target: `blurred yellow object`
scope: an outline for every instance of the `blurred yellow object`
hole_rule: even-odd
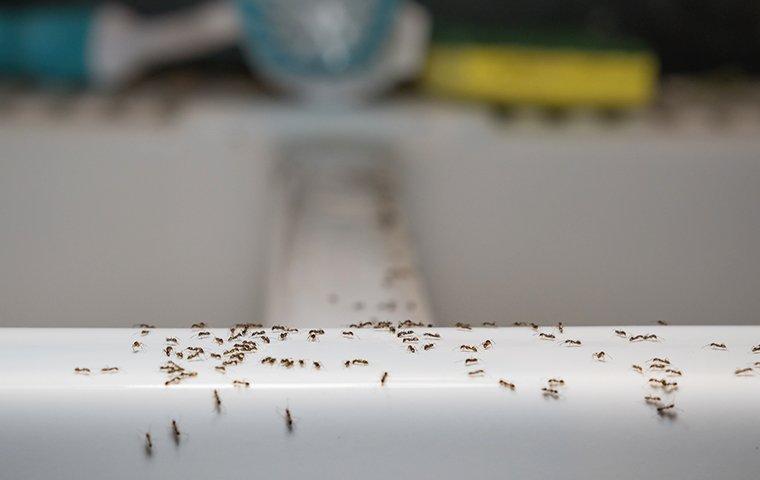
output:
[[[435,94],[505,103],[536,104],[550,106],[634,107],[643,105],[653,99],[658,71],[658,63],[653,55],[645,51],[588,50],[565,48],[530,47],[513,45],[444,45],[432,46],[423,82],[425,89]]]

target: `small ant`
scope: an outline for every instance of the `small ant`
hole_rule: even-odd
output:
[[[188,355],[187,360],[192,360],[198,358],[201,354],[202,353],[195,351],[197,352],[191,353],[193,354]]]
[[[734,375],[740,375],[749,374],[753,373],[753,369],[749,367],[745,368],[736,369],[734,373],[736,374]]]
[[[175,376],[164,382],[164,385],[167,386],[180,383],[182,381],[182,377],[180,376]]]
[[[425,333],[422,335],[430,338],[440,339],[441,338],[440,334],[434,333],[425,332]]]
[[[647,361],[649,363],[660,363],[668,365],[670,365],[670,363],[669,359],[665,358],[664,358],[655,357]]]
[[[751,352],[754,353],[760,353],[760,344],[759,344],[756,346],[752,347]]]
[[[351,366],[351,362],[348,360],[347,359],[344,363],[344,367],[347,368],[349,368]]]
[[[276,361],[277,360],[273,357],[269,356],[270,357],[265,357],[265,358],[261,360],[261,364],[265,364],[274,365]]]
[[[287,339],[288,333],[289,332],[281,332],[279,336],[280,340],[283,341]]]
[[[651,378],[647,381],[651,384],[657,384],[661,388],[670,390],[674,390],[678,388],[678,382],[669,382],[664,379]]]
[[[223,356],[217,353],[210,353],[210,357],[214,359],[221,359],[222,357]]]
[[[529,325],[525,322],[514,322],[513,325],[515,327],[524,327]]]
[[[483,322],[482,325],[484,327],[496,327],[496,323],[492,322]]]
[[[211,335],[211,332],[207,331],[202,331],[197,333],[197,337],[201,338],[202,337],[206,337]]]
[[[596,360],[604,363],[609,356],[603,351],[599,351],[601,352],[596,352],[592,354],[592,357]]]
[[[351,363],[355,365],[359,364],[360,365],[368,365],[369,363],[367,360],[363,359],[353,359]]]
[[[261,336],[260,339],[265,343],[269,344],[270,342],[270,340],[268,336]]]
[[[173,337],[166,337],[165,341],[168,343],[172,343],[176,345],[180,342],[179,341],[177,338]]]
[[[423,349],[426,351],[430,350],[434,348],[435,348],[435,344],[431,343],[423,346]]]
[[[202,329],[207,327],[205,326],[207,326],[205,322],[198,322],[200,323],[195,323],[191,325],[191,328],[196,329]]]
[[[568,339],[561,343],[568,346],[581,346],[582,344],[580,340],[574,340]]]
[[[77,367],[73,370],[76,374],[80,374],[89,375],[91,372],[89,368],[83,367]]]
[[[466,367],[467,366],[473,365],[478,363],[479,360],[480,359],[472,357],[474,358],[466,358],[464,362]]]
[[[662,320],[657,320],[657,324],[659,325],[666,326],[669,324],[666,321]]]
[[[623,338],[627,337],[627,333],[623,330],[614,330],[615,335],[620,336],[618,337],[623,337]]]
[[[147,455],[150,456],[152,455],[152,451],[153,447],[152,438],[150,434],[151,433],[145,433],[145,450]]]
[[[143,344],[137,341],[135,341],[134,343],[133,341],[132,348],[133,352],[137,352],[141,350],[143,348]]]
[[[666,368],[665,373],[668,374],[672,376],[682,376],[683,374],[681,370],[673,369],[667,369]]]
[[[560,334],[564,333],[564,329],[563,324],[562,322],[558,322],[557,327],[558,330]]]
[[[346,338],[354,338],[354,332],[350,331],[342,331],[342,335]]]
[[[213,394],[215,403],[216,410],[219,411],[221,407],[222,403],[218,390],[214,389],[216,390],[213,390]]]
[[[547,340],[552,340],[552,341],[556,339],[555,335],[541,332],[543,333],[541,333],[538,334],[539,338]]]
[[[487,340],[482,343],[482,347],[487,350],[488,349],[489,349],[493,346],[493,342],[491,340]]]
[[[649,395],[644,397],[645,402],[649,404],[658,404],[661,402],[661,398],[662,397]]]
[[[516,387],[515,384],[514,384],[503,379],[500,379],[498,382],[499,385],[503,387],[511,389],[511,390],[515,390]]]
[[[414,334],[414,331],[412,330],[403,330],[397,333],[397,337],[400,338],[405,336]]]
[[[463,323],[459,322],[458,321],[455,325],[455,327],[463,330],[471,330],[471,328],[470,324]]]
[[[318,370],[320,370],[322,367],[321,363],[316,361],[314,361],[313,364],[314,368]]]
[[[413,345],[409,345],[408,344],[407,349],[410,353],[415,353],[416,351],[415,347]]]
[[[668,367],[667,366],[666,364],[652,363],[654,364],[650,364],[649,369],[650,370],[663,370]]]
[[[547,380],[548,385],[553,386],[564,386],[565,382],[563,379],[555,378],[549,378],[551,379]]]
[[[632,367],[635,371],[639,373],[643,373],[644,370],[643,369],[640,365],[634,364],[633,363]]]
[[[150,330],[145,329],[140,332],[141,337],[142,336],[147,336],[150,332]]]
[[[184,358],[184,354],[181,352],[176,352],[175,355],[177,358],[182,359]]]
[[[384,386],[389,374],[387,373],[389,372],[384,372],[381,377],[380,381],[380,385],[383,386]]]
[[[559,391],[555,389],[544,387],[541,390],[544,397],[550,397],[555,399],[559,398]]]
[[[289,408],[286,408],[285,412],[285,416],[286,424],[288,431],[291,432],[293,431],[293,419]]]
[[[305,360],[301,359],[299,359],[298,362],[299,365],[302,369],[305,365]]]
[[[415,343],[419,341],[418,337],[414,336],[416,337],[407,337],[402,339],[402,343]]]
[[[145,324],[146,323],[142,323],[135,326],[138,328],[145,329],[152,329],[156,328],[155,325]]]
[[[101,370],[102,373],[114,373],[119,371],[119,368],[117,367],[105,367],[101,368]]]
[[[477,352],[477,347],[470,345],[461,345],[460,347],[460,351],[466,351],[473,352]]]
[[[242,380],[233,380],[233,382],[232,382],[234,386],[238,386],[248,388],[250,387],[250,382]]]
[[[482,376],[486,373],[485,372],[483,369],[480,369],[476,370],[468,372],[468,375],[472,377],[477,376]]]
[[[173,349],[172,346],[166,346],[164,350],[165,355],[168,357],[171,355]]]
[[[672,403],[664,406],[657,407],[657,411],[659,415],[663,416],[668,415],[674,415],[673,410],[676,404]]]
[[[704,346],[703,348],[708,347],[709,347],[715,350],[727,350],[727,346],[723,343],[712,342]]]
[[[221,373],[226,373],[226,367],[221,365],[219,366],[215,366],[214,368]]]
[[[647,341],[651,340],[652,341],[659,341],[660,339],[657,335],[653,334],[648,334],[643,336],[643,339]]]
[[[219,337],[215,337],[214,340],[217,345],[221,345],[220,346],[224,344],[224,339],[223,339]]]
[[[287,368],[291,368],[293,367],[295,363],[294,360],[293,360],[289,358],[285,358],[280,360],[280,364],[286,367]]]
[[[316,333],[312,332],[308,334],[307,340],[313,342],[317,341],[318,337]]]
[[[172,432],[175,444],[179,444],[181,434],[178,427],[176,420],[172,419],[171,424]]]

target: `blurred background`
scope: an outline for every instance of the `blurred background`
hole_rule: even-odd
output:
[[[272,309],[272,270],[283,240],[271,236],[278,221],[280,165],[298,143],[323,147],[327,141],[379,152],[395,177],[393,197],[404,217],[433,320],[439,325],[523,322],[581,324],[759,324],[760,308],[760,3],[749,1],[444,0],[266,1],[135,0],[118,2],[0,1],[0,326],[129,326],[139,322],[178,327],[201,321],[216,325],[255,321]],[[349,298],[333,310],[341,325],[361,320],[350,306],[367,298]],[[335,287],[320,285],[318,274],[306,285],[324,299]],[[382,320],[382,311],[360,314]],[[351,278],[351,265],[336,266]]]

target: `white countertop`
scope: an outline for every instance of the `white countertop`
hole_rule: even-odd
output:
[[[736,376],[734,370],[760,361],[750,350],[760,343],[760,326],[638,327],[566,327],[562,335],[552,326],[539,331],[556,335],[556,341],[541,340],[531,328],[476,328],[472,330],[412,328],[420,339],[416,353],[409,353],[398,337],[386,331],[353,328],[356,338],[350,340],[333,328],[311,343],[304,328],[282,341],[269,330],[270,345],[251,337],[259,349],[225,374],[215,372],[210,354],[231,348],[230,341],[221,346],[189,329],[157,329],[142,337],[137,329],[0,329],[0,479],[95,478],[228,478],[244,475],[260,478],[505,478],[584,478],[755,479],[760,468],[760,366],[747,376]],[[207,358],[196,361],[171,359],[199,375],[168,387],[158,366],[166,362],[164,337],[178,337],[181,347],[202,346]],[[666,357],[684,376],[670,378],[656,372],[635,373],[630,364],[646,365],[651,357]],[[657,395],[676,404],[675,417],[663,417],[643,400],[644,395]],[[259,360],[267,356],[307,360],[304,367],[263,366]],[[544,398],[541,391],[550,377],[565,380],[558,399]],[[668,395],[646,383],[651,376],[678,382],[678,389]],[[630,334],[656,334],[660,342],[631,342],[612,333],[621,328]],[[182,434],[176,445],[170,432],[170,420],[176,420]],[[144,433],[152,433],[153,455],[145,455]],[[285,408],[292,412],[295,429],[290,433],[285,426]],[[343,361],[364,358],[369,365],[344,367]],[[610,357],[606,362],[595,361],[591,355],[602,350]],[[726,352],[704,347],[711,342],[726,343]],[[501,378],[516,384],[514,392],[497,385]],[[212,390],[219,391],[222,409],[215,411]],[[235,378],[253,383],[249,389],[232,386]],[[461,344],[478,346],[478,353],[460,352]],[[74,367],[90,367],[91,375],[74,374]],[[210,329],[212,336],[228,337],[227,329]],[[580,339],[581,347],[563,346],[566,339]],[[425,340],[423,332],[439,333],[441,340]],[[119,366],[119,373],[102,374],[100,368]],[[476,367],[463,365],[468,356],[480,359]],[[470,377],[467,372],[484,369],[484,376]],[[382,372],[389,372],[385,386],[379,385]],[[132,350],[134,340],[144,345],[137,353]],[[493,341],[490,350],[481,348],[485,340]],[[436,346],[426,352],[422,347],[429,342]],[[315,370],[311,362],[319,361],[323,368]]]

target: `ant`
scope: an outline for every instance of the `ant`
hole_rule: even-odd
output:
[[[119,368],[117,367],[105,367],[101,368],[101,370],[102,373],[114,373],[119,371]]]
[[[165,355],[168,357],[170,357],[171,354],[173,349],[172,346],[166,346],[164,350]]]
[[[415,343],[419,341],[418,337],[414,336],[416,337],[407,337],[402,339],[402,343]]]
[[[207,331],[202,331],[197,333],[197,337],[201,338],[202,337],[207,337],[211,335],[211,332]]]
[[[261,336],[260,339],[265,343],[269,344],[270,342],[270,340],[268,336]]]
[[[152,455],[153,446],[152,439],[150,433],[145,433],[145,450],[147,455],[150,456]]]
[[[180,376],[175,376],[166,381],[165,381],[164,385],[167,386],[174,384],[177,384],[181,382],[183,378]]]
[[[358,364],[367,366],[369,363],[367,360],[363,359],[354,359],[353,361],[352,359],[352,364],[356,365]]]
[[[210,357],[214,359],[221,359],[222,357],[223,356],[217,353],[210,353]]]
[[[141,350],[143,348],[143,344],[137,341],[135,341],[134,343],[133,341],[132,348],[133,352],[137,352]]]
[[[300,367],[303,368],[305,365],[305,360],[301,359],[299,359],[298,362]]]
[[[415,353],[416,351],[415,347],[413,345],[409,345],[408,344],[407,349],[410,353]]]
[[[703,348],[708,347],[709,347],[715,350],[727,350],[727,347],[725,343],[722,343],[712,342],[704,346]]]
[[[458,321],[455,325],[455,327],[463,330],[471,330],[471,328],[470,324],[463,323],[459,322]]]
[[[751,352],[754,353],[760,353],[760,344],[759,344],[756,346],[752,347]]]
[[[649,395],[644,397],[645,402],[649,404],[658,404],[661,402],[661,398],[662,397]]]
[[[288,333],[289,332],[281,332],[279,336],[280,340],[283,341],[287,339]]]
[[[734,373],[736,374],[734,375],[743,375],[749,373],[749,374],[753,373],[753,369],[750,367],[746,367],[748,368],[744,368],[736,369]]]
[[[179,341],[177,338],[173,337],[166,337],[165,341],[168,343],[172,343],[176,345],[180,342]]]
[[[347,368],[349,368],[351,366],[351,362],[348,360],[347,359],[344,363],[344,367]]]
[[[467,366],[473,365],[478,363],[479,360],[480,359],[472,357],[474,358],[466,358],[464,362],[466,367]]]
[[[483,322],[482,325],[484,327],[496,327],[496,323],[492,322]]]
[[[226,367],[221,365],[219,366],[215,366],[214,368],[221,373],[226,373]]]
[[[189,355],[188,354],[187,360],[192,360],[199,357],[201,354],[202,353],[197,351],[193,353]]]
[[[564,333],[564,329],[563,324],[562,322],[558,322],[557,327],[558,330],[560,334]]]
[[[293,367],[295,363],[294,360],[287,358],[280,360],[280,364],[286,367],[287,368],[291,368]]]
[[[381,377],[380,381],[380,385],[383,386],[384,386],[389,374],[387,373],[389,372],[384,372]]]
[[[660,416],[673,415],[674,415],[673,410],[676,404],[672,403],[664,406],[657,407],[657,411]]]
[[[560,398],[559,397],[559,391],[555,389],[544,387],[541,390],[544,397],[550,397],[556,399]]]
[[[564,386],[565,382],[563,379],[555,378],[549,378],[551,379],[547,380],[548,385],[553,386]]]
[[[647,341],[651,340],[652,341],[659,341],[660,339],[657,335],[653,334],[648,334],[643,336],[643,339]]]
[[[623,330],[614,330],[615,335],[620,336],[618,337],[623,337],[623,338],[627,337],[627,333]]]
[[[423,348],[426,352],[427,351],[431,349],[435,348],[435,344],[431,343],[423,346]]]
[[[233,382],[232,382],[234,386],[238,386],[248,388],[250,387],[250,382],[242,380],[233,380]]]
[[[224,339],[223,339],[219,337],[215,337],[214,340],[214,342],[221,346],[222,345],[224,344]]]
[[[307,340],[313,342],[317,341],[318,338],[316,333],[312,332],[308,334]]]
[[[409,335],[414,334],[414,331],[412,330],[403,330],[397,333],[397,337],[400,338]]]
[[[552,341],[556,339],[555,335],[541,332],[543,333],[541,333],[538,334],[539,338],[542,339],[548,340],[552,340]]]
[[[664,379],[651,378],[647,381],[652,384],[657,384],[661,388],[668,390],[674,390],[678,388],[678,382],[669,382]]]
[[[175,355],[177,358],[182,359],[184,358],[184,354],[181,352],[176,352]]]
[[[515,327],[524,327],[529,325],[525,322],[514,322],[513,325]]]
[[[76,374],[80,374],[89,375],[91,372],[89,368],[83,367],[77,367],[73,370]]]
[[[286,424],[288,431],[292,433],[293,429],[293,419],[289,408],[285,408],[285,416]]]
[[[581,346],[582,344],[580,340],[574,340],[568,339],[561,343],[568,346]]]
[[[670,359],[664,358],[655,357],[647,361],[649,363],[660,363],[668,365],[670,365],[671,362],[668,360]]]
[[[152,329],[156,328],[155,325],[145,324],[146,323],[142,323],[135,326],[138,328],[145,329]]]
[[[472,377],[477,376],[482,376],[486,373],[485,372],[483,369],[480,369],[476,370],[468,372],[468,375]]]
[[[460,347],[460,351],[466,351],[473,352],[477,352],[477,347],[470,345],[461,345]]]
[[[596,352],[592,354],[592,357],[596,360],[601,362],[605,362],[607,358],[612,358],[603,351],[599,351],[601,352]]]
[[[486,341],[482,343],[482,347],[487,350],[488,349],[489,349],[493,346],[493,342],[490,340],[486,340]]]
[[[271,357],[265,357],[265,358],[261,360],[261,364],[265,364],[274,365],[274,364],[276,361],[276,359],[275,358],[270,356]]]
[[[350,331],[342,331],[342,335],[346,338],[354,338],[354,332]]]
[[[503,379],[500,379],[498,382],[499,385],[506,388],[510,388],[509,389],[514,391],[516,388],[515,384],[514,384]]]
[[[667,366],[666,364],[653,363],[655,364],[650,364],[649,369],[652,370],[663,370],[668,367]]]
[[[191,325],[191,328],[196,329],[202,329],[207,327],[206,323],[202,322],[198,322],[200,323],[195,323]]]
[[[636,336],[631,336],[629,339],[630,342],[633,342],[643,340],[645,339],[644,335],[634,335]]]
[[[666,368],[665,373],[670,375],[673,376],[682,376],[683,374],[684,373],[680,370],[674,369],[667,369]]]
[[[322,367],[321,363],[317,361],[314,361],[313,364],[314,368],[318,370],[320,370]]]
[[[634,364],[633,363],[632,367],[635,371],[639,373],[643,373],[644,370],[643,369],[640,365]]]
[[[141,337],[142,336],[147,336],[150,332],[150,330],[145,329],[140,332]]]
[[[217,389],[213,390],[213,394],[215,403],[215,407],[218,412],[221,408],[222,402]]]
[[[669,324],[666,321],[662,320],[657,320],[657,324],[659,325],[666,326]]]
[[[431,338],[439,339],[441,338],[440,334],[434,333],[425,332],[424,334],[423,332],[423,336]]]
[[[171,424],[172,433],[174,438],[175,443],[179,443],[180,438],[181,434],[177,424],[176,420],[172,419]]]

